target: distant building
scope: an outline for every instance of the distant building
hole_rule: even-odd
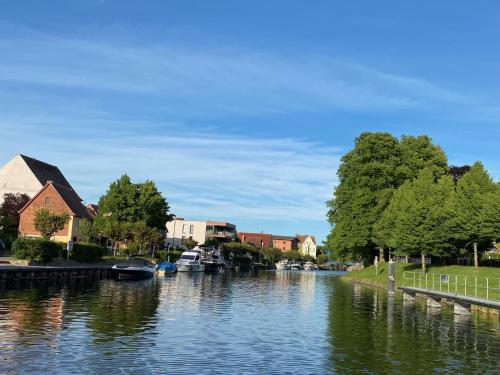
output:
[[[283,252],[294,250],[298,250],[298,240],[296,236],[283,236],[273,235],[273,247],[279,249]]]
[[[174,246],[181,247],[186,239],[191,239],[195,241],[200,245],[205,243],[209,239],[215,238],[221,242],[228,242],[236,240],[236,225],[225,222],[189,220],[182,218],[176,218],[173,220],[166,223],[167,235],[166,233],[165,245],[168,247]]]
[[[268,248],[273,247],[273,238],[272,234],[242,232],[238,232],[238,238],[242,243],[249,244],[257,248]]]
[[[318,257],[317,256],[317,248],[316,241],[314,236],[306,235],[297,235],[298,243],[298,248],[299,252],[303,255],[307,255],[311,256],[314,258]]]
[[[78,241],[82,238],[79,231],[79,226],[81,221],[87,219],[91,221],[92,217],[85,206],[81,202],[81,200],[73,189],[49,181],[20,211],[19,233],[21,236],[40,237],[40,233],[36,229],[34,224],[35,212],[40,209],[45,209],[59,214],[66,213],[70,216],[70,220],[63,229],[56,233],[53,238],[56,241],[65,242],[69,240]]]
[[[93,218],[98,215],[99,209],[98,210],[98,205],[94,204],[88,204],[86,207],[88,211]]]
[[[52,181],[53,183],[71,190],[76,194],[72,187],[57,167],[21,154],[18,154],[0,169],[0,204],[3,203],[3,196],[7,193],[22,193],[26,194],[30,197],[34,196],[46,185],[48,181]]]

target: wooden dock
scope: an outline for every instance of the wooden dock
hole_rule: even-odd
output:
[[[28,280],[38,280],[49,279],[62,280],[78,278],[97,278],[99,279],[111,277],[112,274],[111,265],[96,266],[80,267],[76,266],[64,267],[24,266],[2,265],[0,267],[0,282]]]

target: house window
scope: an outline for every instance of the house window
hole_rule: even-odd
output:
[[[188,229],[188,225],[187,224],[183,224],[183,226],[182,233],[186,234]]]
[[[285,243],[287,242],[283,241],[283,245],[287,244]]]
[[[189,232],[191,234],[195,233],[194,232],[194,225],[190,225]]]
[[[48,205],[50,200],[49,197],[45,197],[45,205]]]

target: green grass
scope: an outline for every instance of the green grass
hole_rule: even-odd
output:
[[[473,267],[456,265],[450,266],[445,266],[435,265],[428,267],[426,275],[421,273],[421,266],[412,264],[402,263],[395,263],[395,274],[396,286],[413,286],[453,293],[475,296],[497,300],[500,300],[500,268],[490,267],[479,267],[476,271]],[[388,263],[384,262],[379,264],[377,276],[374,265],[361,270],[356,271],[342,277],[345,279],[358,280],[367,283],[384,287],[387,285],[387,280],[388,276],[387,271]],[[442,281],[439,275],[444,274],[448,275],[448,282]],[[488,283],[490,290],[486,293],[486,278],[489,278]]]

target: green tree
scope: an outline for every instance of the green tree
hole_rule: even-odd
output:
[[[388,241],[395,249],[395,254],[408,256],[412,254],[420,253],[422,258],[422,270],[425,271],[425,255],[446,256],[452,246],[449,233],[446,228],[451,215],[449,203],[453,196],[454,186],[452,176],[442,176],[437,182],[432,169],[426,167],[415,180],[406,182],[400,187],[398,192],[393,198],[393,202],[398,209],[395,213],[393,230]]]
[[[49,239],[57,232],[63,229],[65,225],[69,222],[70,218],[67,213],[58,214],[54,212],[44,209],[40,209],[35,212],[34,225],[36,229],[41,235],[44,239]]]
[[[497,183],[494,190],[488,194],[485,198],[486,203],[481,211],[480,216],[480,220],[482,223],[481,229],[483,238],[492,239],[493,241],[500,242],[500,183]]]
[[[19,210],[21,210],[30,199],[29,195],[19,193],[15,194],[7,193],[3,197],[4,201],[0,207],[0,238],[6,240],[11,243],[18,237],[19,218]]]
[[[280,249],[275,248],[271,247],[272,248],[264,248],[260,251],[262,251],[263,258],[267,260],[267,262],[273,264],[277,262],[281,259],[282,254]]]
[[[90,220],[86,219],[79,221],[79,227],[78,229],[83,242],[86,243],[93,243],[96,241],[98,233],[93,222]]]
[[[405,181],[416,177],[419,171],[424,168],[430,168],[436,177],[447,172],[446,157],[440,148],[432,144],[431,139],[426,136],[413,137],[409,136],[403,136],[400,141],[388,133],[372,133],[366,132],[355,139],[355,148],[343,156],[337,173],[339,181],[334,193],[334,198],[328,202],[328,219],[333,228],[327,239],[327,244],[333,251],[336,259],[349,259],[371,261],[377,246],[382,260],[384,243],[378,243],[379,237],[374,234],[374,227],[381,217],[395,191]]]
[[[157,189],[154,182],[148,180],[143,183],[133,183],[127,175],[123,175],[118,180],[111,183],[105,195],[102,196],[99,201],[99,213],[94,220],[94,224],[100,234],[111,239],[113,243],[120,242],[126,243],[130,240],[136,239],[141,251],[147,241],[148,233],[152,235],[151,229],[160,230],[164,230],[166,222],[172,219],[172,215],[168,214],[169,207],[166,200]]]
[[[187,247],[188,249],[192,249],[198,245],[198,242],[190,238],[189,238],[182,240],[183,245]]]
[[[465,242],[467,249],[472,245],[474,262],[474,267],[477,268],[479,263],[479,252],[490,246],[495,236],[495,228],[489,225],[484,225],[485,216],[489,210],[493,210],[493,216],[497,205],[497,195],[495,191],[497,187],[480,162],[476,162],[472,166],[469,172],[465,173],[457,182],[456,187],[456,193],[452,202],[453,218],[450,223],[450,231],[456,240]],[[485,244],[482,249],[478,248],[481,244]]]

